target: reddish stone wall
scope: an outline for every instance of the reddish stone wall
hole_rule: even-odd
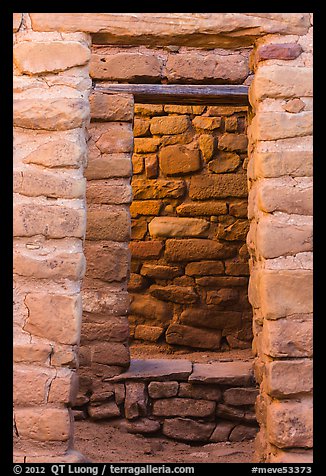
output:
[[[251,347],[251,308],[247,300],[248,274],[248,256],[245,242],[248,229],[246,163],[247,165],[246,107],[206,106],[152,105],[135,104],[134,133],[133,176],[132,182],[133,200],[130,208],[132,220],[131,249],[131,274],[128,288],[132,298],[129,317],[131,334],[134,338],[149,341],[165,341],[169,344],[208,349]]]

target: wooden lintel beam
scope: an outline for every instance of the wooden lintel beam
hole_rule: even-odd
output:
[[[226,105],[230,104],[235,105],[248,105],[248,86],[242,85],[173,85],[151,84],[106,84],[104,85],[96,85],[94,90],[106,94],[122,93],[133,94],[136,102],[140,103],[159,104],[204,104],[213,105],[215,104]]]

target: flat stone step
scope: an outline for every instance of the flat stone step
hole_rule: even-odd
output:
[[[108,382],[115,382],[129,380],[155,380],[160,381],[173,380],[182,381],[187,380],[192,371],[192,364],[190,361],[181,359],[132,359],[128,370],[121,374],[104,380]]]
[[[253,361],[243,361],[238,360],[230,362],[217,362],[205,364],[198,363],[194,363],[193,371],[188,380],[189,382],[196,383],[210,383],[227,385],[238,386],[249,386],[254,383],[252,365],[253,367]]]

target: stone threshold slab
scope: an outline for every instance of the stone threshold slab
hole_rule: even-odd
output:
[[[204,364],[200,363],[192,363],[191,361],[180,359],[132,359],[128,370],[122,374],[109,378],[103,380],[107,382],[119,382],[127,380],[150,380],[165,381],[169,380],[186,381],[193,383],[216,384],[238,386],[250,386],[254,384],[253,369],[253,360],[243,361],[238,360],[226,362],[216,362]]]

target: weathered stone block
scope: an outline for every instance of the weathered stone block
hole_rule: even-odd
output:
[[[163,434],[171,438],[179,440],[188,441],[205,441],[209,439],[214,429],[215,423],[203,423],[197,422],[191,419],[185,418],[173,418],[171,419],[165,419],[163,425]]]
[[[262,45],[257,48],[256,55],[256,61],[261,61],[265,60],[274,59],[289,60],[297,58],[302,52],[302,48],[299,44],[295,43],[276,43],[274,44],[268,44]]]
[[[135,292],[140,291],[147,287],[148,283],[148,281],[144,277],[140,275],[135,273],[131,273],[129,278],[128,285],[128,291],[131,292]]]
[[[159,430],[161,426],[159,422],[157,421],[146,418],[141,418],[138,420],[131,421],[123,420],[119,426],[119,428],[123,431],[127,431],[128,433],[145,434],[155,433]]]
[[[70,41],[53,41],[49,42],[43,41],[29,41],[25,42],[20,42],[14,45],[13,52],[13,57],[14,63],[22,74],[37,74],[63,71],[70,68],[86,64],[90,58],[90,49],[81,43]]]
[[[166,332],[166,342],[170,344],[174,344],[188,346],[196,348],[211,349],[216,349],[220,348],[220,344],[222,336],[221,331],[217,330],[208,330],[199,328],[195,328],[188,326],[177,324],[171,324],[168,328]]]
[[[231,276],[225,277],[227,276],[223,277],[207,276],[209,277],[202,277],[196,278],[196,284],[202,286],[214,288],[218,287],[239,286],[243,286],[247,285],[248,281],[248,279],[244,277],[229,277]]]
[[[133,175],[141,174],[144,170],[144,157],[141,155],[133,154],[132,159],[132,169]]]
[[[146,391],[145,384],[141,382],[127,382],[125,385],[126,390],[126,394],[124,407],[125,411],[125,416],[128,420],[132,420],[140,416],[147,416],[147,401],[148,399]]]
[[[143,153],[156,152],[160,143],[160,138],[154,137],[146,137],[142,138],[135,138],[134,141],[134,152],[137,153]]]
[[[110,381],[139,380],[141,379],[145,381],[169,381],[173,380],[182,381],[187,380],[192,371],[192,365],[190,361],[182,359],[173,360],[165,359],[132,359],[128,370],[124,374],[113,377]]]
[[[55,376],[54,372],[49,369],[33,366],[34,367],[21,366],[15,365],[13,373],[13,400],[14,404],[19,406],[34,405],[38,405],[46,403],[47,396],[46,393],[46,385],[50,383]]]
[[[200,261],[198,262],[188,263],[185,268],[185,274],[191,276],[196,276],[217,275],[224,274],[224,265],[222,261]]]
[[[130,212],[132,217],[137,217],[140,215],[155,215],[153,216],[159,215],[159,213],[161,209],[163,204],[162,201],[156,200],[151,200],[139,201],[133,200],[130,207]]]
[[[202,155],[203,158],[206,163],[210,161],[211,160],[216,149],[217,142],[215,137],[211,135],[207,134],[201,134],[198,139],[199,145]]]
[[[161,252],[163,248],[163,245],[161,241],[132,241],[129,246],[131,252],[132,258],[139,259],[154,259],[159,258]]]
[[[82,322],[82,332],[81,341],[82,345],[90,343],[94,341],[115,342],[125,342],[128,338],[129,332],[129,328],[128,321],[126,317],[114,316],[105,316],[104,322]]]
[[[152,154],[145,157],[145,170],[146,178],[149,179],[153,179],[157,177],[159,170],[158,163],[158,159],[156,154]]]
[[[140,271],[141,275],[156,279],[172,279],[183,274],[182,268],[175,266],[170,266],[155,264],[143,264]]]
[[[124,367],[129,365],[130,361],[130,357],[129,350],[127,346],[121,343],[111,342],[101,342],[93,345],[92,350],[92,361],[100,364],[111,365],[118,365]]]
[[[190,119],[186,116],[174,116],[166,116],[156,117],[152,118],[150,128],[151,133],[154,135],[174,134],[178,134],[182,133],[186,131],[190,125]]]
[[[264,383],[265,391],[272,397],[280,398],[289,397],[296,394],[313,392],[313,369],[312,360],[308,359],[293,360],[273,361],[266,364],[265,369],[265,376]]]
[[[161,148],[159,156],[160,164],[160,168],[165,175],[181,175],[186,174],[197,171],[201,169],[201,163],[198,149],[191,149],[183,145],[177,144]]]
[[[196,129],[203,130],[207,130],[211,131],[220,128],[222,121],[221,122],[221,117],[211,117],[197,116],[193,119],[192,123]]]
[[[217,307],[212,306],[207,308],[202,306],[197,308],[188,308],[182,311],[180,318],[180,323],[196,327],[200,326],[201,327],[216,329],[230,328],[234,328],[240,327],[241,323],[241,313],[236,311],[225,311],[221,310]]]
[[[88,412],[90,417],[94,420],[108,419],[118,417],[120,416],[120,410],[116,403],[114,401],[110,401],[99,406],[88,406]]]
[[[56,376],[52,382],[49,390],[48,399],[48,403],[62,403],[68,406],[74,405],[78,392],[79,385],[78,384],[78,377],[77,373],[72,371],[68,369],[58,369]]]
[[[245,413],[243,409],[238,408],[231,406],[229,406],[223,403],[219,403],[217,406],[216,412],[216,416],[223,419],[230,420],[235,422],[239,422],[243,421]]]
[[[113,154],[105,154],[98,156],[94,157],[90,157],[87,168],[85,170],[85,176],[88,181],[102,179],[125,177],[130,177],[132,173],[132,163],[129,154],[119,153]]]
[[[235,134],[225,133],[219,138],[218,143],[218,148],[221,150],[232,152],[234,151],[245,152],[247,151],[248,140],[246,134]]]
[[[215,442],[221,442],[228,441],[229,437],[230,434],[235,425],[236,424],[228,421],[221,421],[216,424],[216,425],[215,429],[210,438],[210,441]]]
[[[224,240],[231,241],[245,241],[249,230],[249,222],[246,220],[240,220],[240,219],[228,225],[228,223],[224,224],[223,223],[219,224],[218,228],[218,232],[217,234],[219,238]]]
[[[108,240],[121,242],[128,241],[130,237],[130,219],[129,210],[128,210],[122,206],[98,205],[89,205],[87,212],[87,224],[86,239],[91,240]]]
[[[107,121],[132,121],[134,101],[132,95],[114,94],[105,94],[95,91],[89,97],[90,104],[91,118],[96,120]]]
[[[203,239],[192,238],[187,240],[181,240],[167,239],[165,247],[165,257],[167,261],[176,262],[202,260],[219,259],[226,256],[229,252],[225,250],[222,244],[216,241]]]
[[[39,408],[15,408],[15,420],[18,432],[21,437],[43,442],[50,441],[65,441],[69,439],[71,423],[70,414],[68,409],[63,409],[47,407]]]
[[[227,213],[227,206],[225,202],[219,201],[210,201],[212,202],[195,203],[197,202],[188,203],[183,203],[176,208],[177,214],[183,216],[216,216]]]
[[[227,153],[217,159],[215,159],[210,161],[208,166],[209,170],[213,172],[214,173],[223,173],[232,172],[236,170],[240,164],[240,158],[238,154],[232,153]]]
[[[206,303],[209,304],[217,305],[222,304],[223,306],[233,304],[239,302],[239,293],[237,289],[231,288],[223,288],[216,291],[207,291],[206,294]]]
[[[109,282],[116,281],[120,281],[127,278],[127,276],[129,265],[130,253],[127,245],[113,242],[95,242],[85,241],[85,255],[87,263],[87,273],[88,277],[97,278]]]
[[[67,295],[34,293],[30,293],[26,295],[25,303],[29,311],[29,315],[25,325],[24,330],[38,336],[43,337],[65,344],[78,344],[80,337],[82,306],[81,297],[79,294],[71,296]]]
[[[254,405],[258,394],[259,393],[258,389],[254,388],[230,388],[225,390],[223,395],[225,403],[231,405],[239,406],[244,405]]]
[[[312,181],[295,179],[290,178],[288,179],[277,179],[261,180],[259,183],[257,193],[257,204],[262,211],[269,213],[276,211],[278,211],[290,214],[312,215],[313,211],[313,194]]]
[[[156,342],[162,335],[164,331],[163,327],[155,326],[141,325],[137,325],[135,329],[134,338],[137,339],[153,342]]]
[[[172,304],[160,301],[150,296],[135,295],[130,306],[130,310],[132,314],[140,315],[152,320],[158,320],[164,322],[168,320],[172,317],[173,308]]]
[[[142,118],[136,117],[134,120],[133,130],[134,134],[134,137],[144,136],[145,135],[149,132],[150,124],[150,120]]]
[[[207,176],[205,175],[193,176],[190,181],[189,195],[191,199],[199,200],[212,199],[216,198],[218,199],[228,197],[247,197],[247,180],[245,175],[241,174],[224,174],[222,175]]]
[[[135,81],[144,80],[156,82],[160,78],[162,65],[162,60],[155,55],[151,54],[135,53],[116,53],[109,55],[93,54],[90,63],[90,76],[95,79],[122,81]]]
[[[149,116],[153,116],[162,115],[164,109],[163,105],[157,104],[156,105],[150,104],[143,104],[137,103],[139,104],[135,104],[134,110],[136,115]]]
[[[114,122],[106,124],[105,130],[96,141],[96,147],[100,150],[102,154],[108,154],[128,152],[132,152],[133,146],[133,139],[132,128],[131,124],[123,122]]]
[[[33,99],[15,99],[13,112],[14,114],[14,125],[23,128],[40,130],[40,129],[53,131],[60,130],[74,129],[82,126],[88,120],[90,112],[88,102],[83,99],[74,98],[68,99],[41,99],[37,98],[37,100]]]
[[[143,240],[145,237],[147,233],[147,221],[144,219],[140,219],[136,220],[132,220],[131,225],[131,239],[134,240]],[[134,263],[130,264],[133,265],[133,264]],[[139,270],[135,271],[138,272],[138,271]]]
[[[90,181],[87,183],[86,198],[86,202],[89,204],[93,203],[96,204],[128,204],[132,202],[132,190],[128,180],[112,180]]]
[[[256,427],[244,425],[237,425],[231,432],[229,436],[229,441],[233,442],[240,441],[249,440],[255,438],[256,435],[258,431],[258,428]]]
[[[290,400],[281,402],[276,400],[270,403],[267,407],[267,419],[266,423],[269,441],[279,448],[298,447],[311,448],[313,443],[312,439],[313,423],[312,398],[307,397],[293,401]]]
[[[150,294],[155,297],[161,300],[184,304],[197,302],[198,296],[193,287],[187,286],[172,285],[162,286],[152,285],[149,289]]]
[[[168,399],[162,399],[154,401],[153,406],[153,415],[158,416],[166,416],[164,417],[178,416],[185,417],[190,416],[200,418],[211,416],[214,413],[216,404],[212,401],[181,398],[170,398]]]
[[[226,362],[218,362],[206,364],[195,363],[192,374],[189,378],[189,382],[200,383],[210,383],[233,386],[249,386],[252,378],[252,362],[248,361],[249,362],[237,360],[238,361]]]
[[[86,148],[81,144],[62,139],[61,141],[54,140],[41,145],[23,159],[23,162],[27,164],[33,164],[40,165],[51,168],[62,167],[70,167],[79,168],[84,161],[86,153]]]
[[[313,131],[313,117],[311,111],[305,111],[295,114],[284,112],[276,112],[259,112],[254,118],[250,127],[252,133],[254,132],[256,140],[261,141],[270,141],[280,139],[307,136],[311,135]]]
[[[247,218],[248,212],[248,202],[246,201],[236,201],[229,204],[229,214],[236,217],[241,218]]]
[[[167,180],[161,179],[148,181],[140,179],[135,179],[132,184],[134,197],[136,199],[146,199],[169,198],[178,198],[183,196],[185,192],[185,184],[183,180]]]
[[[221,389],[217,386],[209,385],[205,385],[186,383],[180,383],[178,395],[180,397],[184,397],[196,399],[201,399],[214,401],[218,401],[221,399],[222,395]]]
[[[164,217],[155,217],[149,224],[149,231],[151,236],[156,237],[172,237],[203,236],[207,235],[207,231],[209,227],[209,222],[205,220],[192,218]]]
[[[150,397],[155,399],[164,398],[174,397],[178,394],[179,383],[175,381],[173,382],[151,382],[148,386],[148,392]]]

